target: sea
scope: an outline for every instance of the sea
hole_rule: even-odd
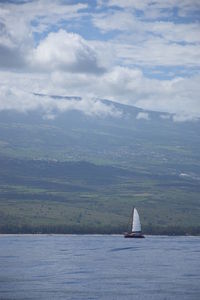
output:
[[[155,300],[160,299],[200,300],[200,237],[154,236],[148,236],[144,239],[125,239],[120,235],[0,235],[0,300],[23,299],[76,299],[80,300],[89,299],[125,299]]]

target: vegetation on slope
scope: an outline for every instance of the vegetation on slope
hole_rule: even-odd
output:
[[[124,169],[108,166],[99,166],[84,162],[60,162],[8,159],[4,157],[0,159],[1,166],[0,173],[0,233],[26,233],[30,232],[55,233],[121,233],[128,229],[128,223],[133,205],[138,208],[145,233],[154,234],[199,234],[199,195],[200,189],[199,182],[186,177],[174,176],[162,176],[143,174],[138,170],[133,172]]]
[[[121,118],[88,117],[76,111],[61,113],[54,119],[44,118],[41,112],[37,111],[23,114],[12,111],[0,112],[0,232],[20,232],[117,233],[127,230],[127,225],[132,207],[136,206],[140,212],[143,228],[146,233],[195,234],[200,233],[200,201],[199,197],[200,187],[200,153],[199,122],[193,123],[188,122],[182,123],[173,123],[171,114],[162,119],[163,113],[148,112],[148,120],[138,119],[137,114],[144,111],[137,108],[107,102],[108,105],[113,105],[123,113]]]

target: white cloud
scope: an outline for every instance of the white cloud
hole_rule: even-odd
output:
[[[141,28],[139,28],[140,23],[134,16],[134,15],[129,12],[118,11],[116,12],[111,11],[110,13],[99,14],[93,15],[93,24],[103,32],[106,32],[114,30],[118,30],[122,31],[127,30],[135,30],[140,29],[141,32]]]
[[[146,97],[139,99],[136,105],[145,109],[149,109],[157,111],[161,111],[165,112],[174,113],[175,115],[173,119],[177,121],[191,120],[195,120],[200,118],[200,101],[199,97],[200,91],[200,76],[199,75],[189,78],[182,78],[170,80],[166,80],[161,82],[157,81],[152,81],[152,85],[150,86],[151,81],[147,82],[146,89],[147,93]],[[148,94],[148,89],[153,92]]]
[[[74,18],[79,18],[81,10],[87,8],[89,4],[77,3],[71,4],[63,2],[58,0],[54,1],[48,0],[35,0],[33,1],[29,1],[22,3],[10,3],[6,1],[0,4],[0,21],[5,25],[7,34],[14,39],[19,41],[23,41],[27,34],[27,33],[31,34],[33,32],[43,32],[49,29],[53,24],[54,26],[62,20],[70,20]]]
[[[162,114],[161,113],[160,118],[166,120],[171,119],[171,115],[169,114]]]
[[[139,112],[136,117],[137,120],[141,120],[141,119],[145,120],[149,120],[149,114],[145,112]]]
[[[178,114],[180,113],[176,114],[173,117],[173,121],[178,122],[194,121],[199,121],[200,117],[198,114]]]
[[[105,44],[114,49],[113,54],[115,59],[115,63],[128,66],[132,65],[153,66],[184,66],[184,68],[195,66],[199,66],[200,58],[200,22],[182,23],[175,23],[171,21],[161,21],[153,20],[150,21],[144,18],[137,17],[137,15],[129,10],[111,10],[106,13],[93,15],[93,25],[103,32],[108,32],[117,30],[112,38]],[[130,4],[126,2],[125,6]]]
[[[106,14],[99,14],[93,15],[93,24],[103,32],[108,32],[114,30],[118,30],[121,32],[127,32],[136,39],[136,35],[141,35],[139,40],[144,41],[150,37],[154,36],[161,37],[166,41],[173,42],[200,43],[200,37],[199,33],[200,29],[200,23],[196,22],[192,23],[174,23],[171,21],[159,21],[155,20],[151,21],[144,19],[138,18],[135,14],[128,11],[112,11]],[[121,39],[123,38],[123,35],[120,35]]]
[[[125,41],[126,42],[118,41],[114,42],[113,47],[115,47],[117,53],[118,59],[122,62],[127,65],[135,64],[145,66],[185,66],[183,67],[200,66],[200,45],[182,45],[175,43],[169,43],[164,40],[160,38],[155,37],[149,38],[143,42],[135,44],[130,42],[131,38],[130,36],[129,42]]]
[[[195,23],[183,24],[177,24],[172,22],[160,21],[161,22],[155,21],[157,22],[151,22],[150,24],[146,24],[147,26],[150,25],[150,30],[155,34],[160,35],[166,40],[176,42],[196,43],[200,43],[200,37],[199,33],[200,29],[200,24],[196,22]]]
[[[59,69],[73,72],[98,73],[103,71],[102,67],[98,66],[98,61],[97,54],[91,45],[79,35],[73,33],[69,33],[63,30],[59,30],[61,31],[55,33],[51,33],[43,40],[41,42],[36,49],[33,50],[33,55],[29,59],[31,66],[34,68],[47,71]]]
[[[185,15],[185,13],[187,13],[191,11],[195,11],[198,9],[200,9],[200,5],[199,0],[181,0],[183,1],[177,0],[170,0],[166,1],[160,0],[153,1],[149,0],[142,0],[144,1],[138,0],[125,0],[127,1],[121,0],[110,0],[108,1],[104,1],[103,4],[109,6],[117,6],[123,8],[130,8],[144,11],[148,11],[148,9],[152,9],[161,11],[164,9],[173,9],[174,6],[179,12],[180,10],[181,15]]]
[[[24,68],[26,64],[26,57],[34,47],[35,42],[34,37],[34,32],[38,32],[42,33],[46,32],[53,26],[54,26],[62,20],[69,20],[73,18],[80,18],[80,10],[87,8],[87,4],[65,4],[61,1],[39,0],[34,1],[28,1],[24,3],[12,3],[6,2],[0,3],[0,66],[6,68]]]

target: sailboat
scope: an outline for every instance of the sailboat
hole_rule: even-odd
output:
[[[132,212],[132,219],[131,226],[132,224],[131,232],[126,232],[124,235],[125,238],[144,238],[144,234],[143,236],[141,229],[141,225],[139,216],[138,212],[136,208],[134,208]]]

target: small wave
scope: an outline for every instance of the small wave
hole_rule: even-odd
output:
[[[140,248],[138,247],[124,247],[122,248],[114,248],[109,251],[114,252],[128,250],[135,250]]]

